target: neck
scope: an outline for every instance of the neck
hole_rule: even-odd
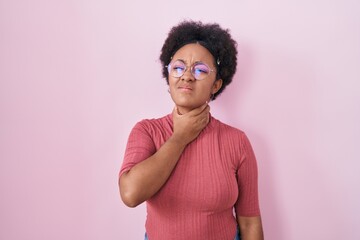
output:
[[[182,115],[187,113],[197,108],[195,107],[196,108],[191,108],[182,106],[176,105],[177,110],[179,115]],[[209,102],[205,102],[208,104],[209,104]],[[199,107],[201,107],[200,105]]]
[[[178,106],[176,106],[178,111],[178,114],[181,115],[185,114],[191,111],[192,110],[194,110],[189,108]]]

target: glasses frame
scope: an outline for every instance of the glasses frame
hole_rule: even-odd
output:
[[[168,74],[175,78],[181,78],[189,68],[190,67],[190,72],[193,77],[198,81],[200,81],[205,79],[212,73],[210,72],[215,72],[215,70],[209,67],[208,64],[205,63],[200,61],[194,62],[191,66],[186,65],[184,61],[180,59],[176,59],[178,60],[171,61],[168,65],[164,66],[167,68]],[[209,73],[208,71],[207,76],[201,79],[197,79],[194,73],[194,66],[198,64],[202,64],[206,66],[209,70]],[[171,65],[177,61],[182,62],[184,64],[185,68],[183,72],[180,76],[175,76],[171,74]]]

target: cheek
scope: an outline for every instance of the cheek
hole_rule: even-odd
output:
[[[207,84],[202,87],[204,88],[202,88],[204,93],[207,94],[211,94],[213,88],[213,84]]]
[[[170,88],[175,88],[177,83],[177,80],[173,78],[169,77],[169,79],[168,84]]]

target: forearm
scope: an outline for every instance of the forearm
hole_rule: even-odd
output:
[[[238,223],[239,222],[241,236],[241,240],[262,240],[264,239],[262,226],[261,219],[260,217],[247,217],[249,218],[243,217],[239,217]]]
[[[155,154],[136,165],[127,172],[122,175],[119,180],[120,193],[123,201],[128,207],[135,207],[148,199],[156,193],[162,187],[169,177],[182,153],[186,145],[186,144],[172,137],[167,141],[165,142]]]

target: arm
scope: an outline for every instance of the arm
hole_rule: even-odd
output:
[[[209,120],[209,106],[206,104],[183,115],[179,115],[175,109],[173,112],[173,134],[158,150],[155,154],[137,164],[128,171],[122,174],[119,179],[119,186],[121,198],[126,205],[130,207],[135,207],[153,196],[165,183],[169,177],[187,144],[194,140],[198,136],[201,131],[207,124]]]
[[[239,192],[239,197],[235,207],[235,210],[239,227],[240,228],[241,240],[262,240],[264,239],[261,219],[259,206],[258,191],[258,175],[256,158],[250,143],[250,142],[244,133],[242,137],[241,151],[242,159],[240,166],[237,173],[238,178]]]
[[[240,228],[241,240],[262,240],[264,239],[262,225],[260,216],[254,217],[247,217],[237,216],[239,227]]]
[[[123,201],[128,207],[135,207],[149,198],[157,192],[167,180],[176,164],[182,152],[185,147],[185,143],[178,141],[175,137],[171,137],[154,155],[139,163],[129,170],[120,176],[119,181],[120,194]]]

